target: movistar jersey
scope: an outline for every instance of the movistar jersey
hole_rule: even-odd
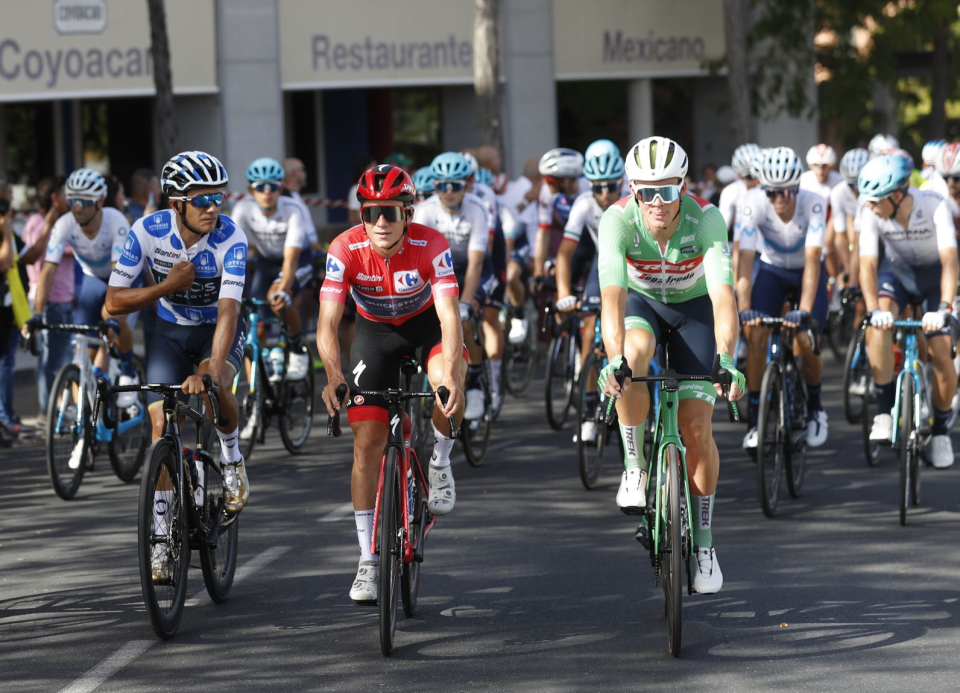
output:
[[[99,231],[95,237],[91,239],[86,236],[72,213],[66,213],[59,218],[52,229],[49,242],[46,249],[45,262],[59,265],[67,246],[71,247],[76,258],[84,274],[106,280],[110,277],[112,267],[121,255],[130,225],[123,213],[113,208],[103,208]]]
[[[663,303],[680,303],[704,295],[714,286],[733,284],[732,267],[724,218],[712,203],[692,195],[683,195],[679,212],[681,219],[679,226],[669,240],[665,253],[649,231],[633,196],[621,199],[604,212],[599,228],[599,274],[601,287],[614,286],[632,289]]]
[[[822,196],[801,188],[797,193],[794,217],[785,223],[778,215],[771,201],[761,189],[755,188],[748,193],[746,200],[737,213],[736,226],[740,228],[740,251],[753,251],[760,254],[761,262],[785,269],[801,269],[805,266],[806,248],[812,247],[823,248],[826,223],[826,201]]]

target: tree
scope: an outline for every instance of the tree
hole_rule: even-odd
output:
[[[161,153],[165,159],[179,152],[179,136],[176,121],[175,103],[173,97],[169,46],[164,5],[163,0],[147,0],[149,12],[151,35],[151,47],[154,69],[154,78],[156,93],[154,104],[154,113],[155,127],[159,128]]]
[[[750,21],[749,0],[725,0],[725,22],[727,46],[727,88],[730,105],[730,150],[742,144],[753,141],[753,119],[748,58],[749,51],[748,36],[748,29]]]
[[[478,143],[494,146],[502,154],[503,146],[501,120],[501,94],[499,78],[500,71],[499,60],[500,52],[498,30],[501,0],[475,0],[475,9],[473,30],[474,46],[474,79],[478,118]]]

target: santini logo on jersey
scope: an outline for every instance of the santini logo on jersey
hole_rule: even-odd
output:
[[[378,282],[382,281],[383,277],[379,275],[369,275],[362,273],[358,273],[354,276],[357,281]]]
[[[423,282],[418,269],[399,272],[394,273],[395,291],[399,294],[409,293],[414,291],[421,287]]]
[[[419,240],[410,238],[409,243],[415,246],[421,246],[425,247],[429,241],[425,240]]]
[[[437,278],[440,278],[454,274],[452,255],[450,251],[447,250],[433,258],[434,273]]]
[[[345,267],[343,262],[331,254],[328,253],[326,267],[326,277],[332,281],[343,282],[344,278]]]

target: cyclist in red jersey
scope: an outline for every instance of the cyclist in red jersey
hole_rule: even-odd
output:
[[[452,511],[456,497],[449,456],[455,441],[448,437],[448,416],[461,420],[464,397],[462,388],[466,367],[459,307],[459,289],[453,270],[450,248],[444,236],[432,228],[411,222],[415,189],[409,175],[396,166],[381,165],[365,172],[358,183],[361,223],[335,238],[327,254],[326,276],[321,289],[317,343],[329,380],[321,395],[331,416],[343,406],[336,398],[336,388],[343,383],[355,390],[379,390],[399,387],[401,359],[412,355],[425,364],[432,389],[446,385],[451,394],[445,407],[438,400],[433,414],[435,446],[429,465],[429,509],[438,516]],[[351,487],[361,558],[357,576],[350,591],[350,598],[359,603],[376,603],[379,563],[370,550],[374,510],[381,457],[388,438],[386,402],[357,394],[349,397],[348,417],[355,436]],[[351,351],[350,383],[342,375],[338,330],[348,290],[357,302],[356,336]]]

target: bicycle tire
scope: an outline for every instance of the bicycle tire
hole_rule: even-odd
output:
[[[598,409],[602,408],[599,398],[599,392],[593,393],[597,401],[592,408],[587,405],[588,386],[592,381],[595,385],[599,375],[600,365],[595,354],[590,354],[581,372],[578,403],[577,408],[579,427],[576,432],[579,476],[584,487],[588,490],[595,488],[601,474],[608,433],[608,429],[602,417],[598,416]],[[591,420],[596,426],[594,442],[584,441],[582,433],[583,424]]]
[[[387,452],[380,501],[380,512],[378,520],[378,549],[380,568],[378,598],[381,651],[384,656],[390,656],[394,643],[399,586],[402,560],[402,544],[400,540],[401,526],[399,519],[399,484],[398,453],[396,449],[391,447]]]
[[[679,657],[681,648],[682,634],[682,592],[683,582],[682,561],[683,557],[682,536],[682,517],[680,503],[680,463],[679,452],[675,444],[669,443],[664,447],[664,463],[666,467],[666,487],[664,495],[666,504],[663,520],[665,543],[661,551],[663,571],[662,580],[664,596],[664,605],[668,634],[668,650],[672,656]]]
[[[263,392],[264,376],[263,359],[259,357],[255,374],[257,383],[254,392],[250,391],[246,364],[251,362],[251,371],[253,360],[253,348],[249,345],[245,345],[243,351],[243,365],[237,379],[237,384],[234,391],[238,404],[239,414],[239,432],[243,432],[252,413],[256,412],[257,424],[253,427],[249,439],[238,438],[238,446],[241,454],[245,460],[249,460],[260,437],[264,419],[263,404]]]
[[[48,401],[46,440],[46,457],[47,467],[53,489],[62,500],[70,500],[75,496],[81,484],[90,453],[90,440],[92,436],[92,428],[89,421],[93,408],[86,409],[90,414],[81,417],[82,422],[78,430],[76,413],[81,401],[77,397],[80,393],[80,371],[77,365],[70,363],[62,367],[55,378]],[[76,445],[83,443],[78,469],[71,469],[68,462]]]
[[[225,602],[233,585],[237,565],[238,547],[239,516],[228,516],[224,509],[222,475],[220,456],[221,449],[215,429],[208,419],[203,419],[203,438],[205,451],[200,460],[203,477],[198,476],[198,481],[202,481],[199,489],[201,500],[198,515],[206,533],[217,533],[216,546],[201,544],[199,551],[202,573],[206,590],[212,601],[218,604]]]
[[[869,439],[874,416],[878,411],[878,406],[875,393],[871,393],[872,377],[868,377],[866,391],[863,401],[863,411],[860,423],[861,423],[862,442],[865,458],[868,465],[872,467],[878,465],[882,444]]]
[[[166,641],[175,635],[181,622],[186,599],[187,577],[190,560],[190,548],[187,536],[187,525],[185,508],[180,493],[179,474],[176,470],[179,464],[179,454],[170,438],[160,438],[153,442],[147,458],[147,464],[141,478],[138,519],[138,544],[140,579],[143,598],[152,628],[158,637]],[[169,537],[168,542],[170,554],[169,571],[171,585],[154,585],[152,573],[152,557],[155,544],[154,523],[155,490],[162,476],[166,476],[167,484],[173,486],[170,504]]]
[[[569,352],[573,339],[570,333],[563,331],[551,340],[547,358],[545,377],[545,400],[548,423],[553,430],[562,430],[568,417],[571,398],[572,379],[572,373],[568,373]]]
[[[807,445],[806,436],[808,409],[807,411],[808,396],[807,387],[800,371],[792,360],[788,360],[785,381],[788,385],[787,390],[791,400],[785,404],[790,407],[790,413],[791,429],[788,433],[788,438],[784,457],[786,477],[788,492],[792,498],[800,498],[805,472],[806,450]]]
[[[429,515],[427,507],[427,501],[424,497],[420,483],[421,477],[414,471],[408,480],[408,508],[410,533],[408,540],[415,553],[422,553],[422,547],[418,545],[420,540],[425,540],[425,535],[421,538],[421,531],[429,521]],[[416,610],[418,599],[421,569],[421,562],[415,559],[408,563],[404,561],[402,565],[400,582],[402,607],[406,618],[412,618]],[[411,463],[411,469],[419,470],[419,461],[415,458]]]
[[[286,449],[292,454],[299,454],[308,439],[312,426],[315,404],[315,376],[313,367],[311,362],[308,367],[306,376],[301,380],[283,382],[279,398],[281,403],[281,411],[278,421],[281,439]],[[294,416],[292,412],[300,412],[302,407],[302,423],[297,425],[298,417]]]
[[[147,391],[137,393],[137,406],[139,410],[134,416],[143,413],[141,425],[131,428],[122,436],[119,431],[120,424],[128,420],[129,412],[122,412],[115,406],[116,400],[112,402],[115,419],[118,425],[108,445],[108,453],[111,466],[116,476],[126,483],[133,481],[143,464],[145,454],[150,444],[152,426],[148,410]],[[146,383],[146,373],[142,363],[138,356],[134,356],[134,365],[139,383]],[[135,435],[129,435],[132,430]]]
[[[845,353],[840,349],[848,342],[844,337],[844,327],[843,322],[846,318],[842,310],[835,313],[831,313],[828,317],[826,330],[824,330],[830,350],[838,364],[842,364],[845,359]]]
[[[847,421],[852,424],[859,424],[864,410],[864,398],[869,395],[870,373],[870,367],[866,356],[864,331],[860,330],[853,335],[848,344],[844,361],[844,376],[842,388],[842,399],[844,415]],[[867,394],[862,396],[851,394],[849,390],[853,382],[862,377],[866,377]]]
[[[418,417],[419,435],[414,442],[413,448],[419,460],[427,459],[427,444],[434,442],[433,416],[435,399],[414,398],[408,402],[415,403],[419,402],[420,407]],[[413,388],[414,391],[425,392],[431,390],[427,374],[423,373],[419,377],[419,385]]]
[[[489,446],[493,414],[491,406],[491,396],[489,378],[489,362],[484,353],[481,382],[484,398],[484,413],[479,419],[469,420],[464,419],[460,428],[462,445],[464,449],[465,456],[469,464],[474,467],[479,467],[483,462]]]
[[[519,344],[511,344],[507,341],[505,358],[509,363],[504,364],[504,378],[506,390],[511,394],[518,397],[526,391],[532,381],[537,366],[538,356],[538,350],[537,346],[538,332],[533,320],[528,319],[528,327],[526,340]],[[537,316],[536,306],[529,298],[525,305],[526,316]]]
[[[901,526],[905,526],[909,501],[910,475],[915,463],[911,457],[916,455],[916,443],[914,439],[913,392],[914,387],[912,377],[905,372],[901,380],[898,419],[894,422],[899,428],[898,440],[899,446],[899,492],[898,496],[899,504],[899,521]]]
[[[757,473],[758,495],[762,512],[768,518],[774,517],[779,499],[779,492],[785,453],[785,447],[788,443],[789,437],[785,427],[784,400],[780,367],[775,361],[767,364],[762,380],[758,413],[757,446]]]

